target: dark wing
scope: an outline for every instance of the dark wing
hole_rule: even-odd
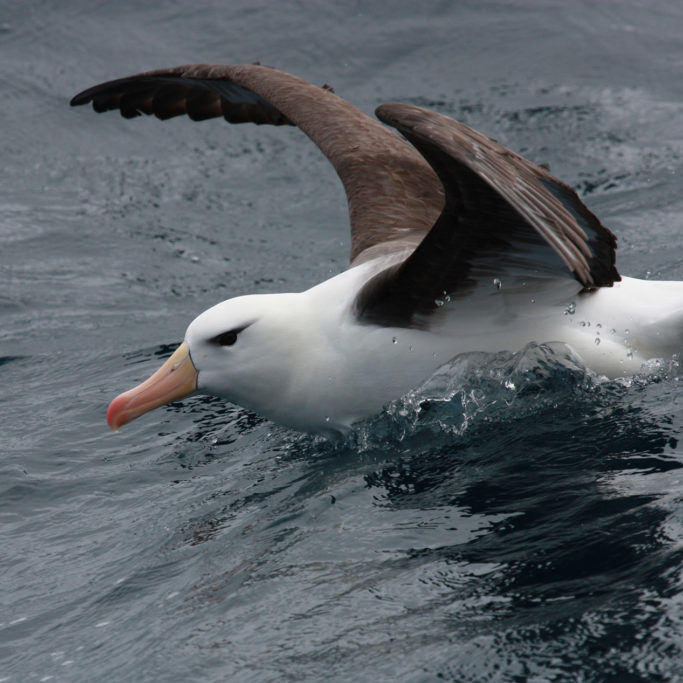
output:
[[[358,318],[366,322],[403,326],[421,326],[425,316],[439,307],[445,293],[451,295],[475,284],[472,278],[484,274],[492,276],[511,271],[530,277],[554,277],[571,272],[584,288],[608,286],[621,279],[615,267],[616,238],[585,206],[571,188],[551,175],[547,169],[533,164],[482,134],[448,117],[411,105],[385,104],[375,111],[381,120],[399,130],[420,152],[436,172],[445,189],[446,201],[443,211],[426,237],[406,260],[386,270],[367,283],[356,300]]]
[[[149,113],[163,119],[185,114],[196,121],[220,116],[232,123],[250,122],[277,125],[295,125],[304,131],[329,159],[342,181],[348,200],[351,228],[351,261],[354,265],[379,251],[392,251],[408,244],[414,247],[434,224],[443,208],[443,189],[432,169],[412,146],[377,121],[334,94],[329,87],[318,87],[289,74],[262,65],[240,65],[234,66],[195,64],[153,71],[103,83],[83,91],[71,100],[71,105],[80,105],[91,101],[96,112],[118,109],[125,118]]]

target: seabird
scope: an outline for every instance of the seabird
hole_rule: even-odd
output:
[[[292,428],[331,435],[346,433],[354,422],[373,414],[426,379],[441,365],[465,351],[518,351],[530,342],[565,342],[592,370],[612,377],[636,373],[647,359],[679,353],[683,335],[683,283],[643,281],[620,276],[615,266],[616,239],[567,184],[490,138],[442,114],[405,103],[381,104],[375,112],[379,122],[336,95],[329,86],[320,87],[268,66],[192,64],[147,72],[96,85],[73,97],[71,106],[92,102],[96,112],[118,109],[126,119],[146,113],[164,119],[187,114],[193,121],[223,116],[228,122],[299,126],[332,163],[345,189],[350,214],[351,248],[349,269],[303,292],[242,296],[219,303],[192,320],[178,349],[148,380],[112,400],[106,417],[114,430],[154,408],[196,392],[218,395]]]

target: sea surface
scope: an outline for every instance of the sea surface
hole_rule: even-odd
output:
[[[613,382],[592,374],[552,340],[494,355],[468,354],[364,423],[342,444],[296,433],[214,398],[195,397],[158,410],[112,434],[103,419],[110,398],[148,376],[175,347],[194,315],[220,300],[249,292],[299,291],[345,268],[349,245],[344,194],[332,168],[301,132],[289,129],[120,117],[67,106],[73,94],[98,82],[153,68],[193,62],[263,62],[323,84],[370,113],[380,102],[401,101],[431,107],[487,133],[568,181],[618,237],[620,272],[642,278],[683,280],[683,4],[669,0],[388,2],[325,1],[133,2],[8,0],[0,12],[0,681],[666,681],[683,680],[683,381],[675,360],[652,364],[640,375]]]

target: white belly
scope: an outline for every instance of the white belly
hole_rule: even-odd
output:
[[[301,428],[317,431],[343,430],[357,420],[379,412],[382,406],[423,382],[439,367],[457,355],[466,352],[520,351],[527,343],[562,342],[568,344],[591,370],[612,377],[638,373],[644,361],[654,357],[670,357],[683,347],[683,283],[643,281],[626,278],[613,287],[576,295],[576,283],[569,281],[545,292],[529,290],[502,291],[451,302],[439,313],[441,320],[428,331],[358,325],[352,317],[339,327],[334,349],[311,364],[307,378],[300,387],[294,387],[293,401],[303,406]]]

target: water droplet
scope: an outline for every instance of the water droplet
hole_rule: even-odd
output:
[[[330,418],[331,417],[327,416],[325,417],[325,421],[329,423],[330,422]]]
[[[565,315],[574,315],[576,310],[576,303],[572,301],[566,306],[565,311]]]
[[[441,307],[445,304],[444,300],[440,299],[436,299],[435,298],[434,303],[437,307]]]
[[[599,345],[601,340],[600,339],[599,337],[596,337],[594,340],[595,345]]]
[[[624,331],[625,335],[629,335],[630,332],[628,328],[627,327]]]
[[[411,344],[409,347],[409,351],[411,352],[415,349],[414,348]]]
[[[626,354],[628,359],[632,359],[633,357],[633,353],[630,349]]]
[[[392,337],[392,343],[397,345],[398,341],[397,337],[393,336],[395,337]]]
[[[601,323],[597,323],[596,326],[598,328],[602,328],[602,324]]]
[[[493,280],[493,284],[499,291],[502,287],[502,283],[500,279],[498,278],[494,278]]]
[[[530,300],[533,305],[535,302],[535,298],[531,298],[531,300]]]

